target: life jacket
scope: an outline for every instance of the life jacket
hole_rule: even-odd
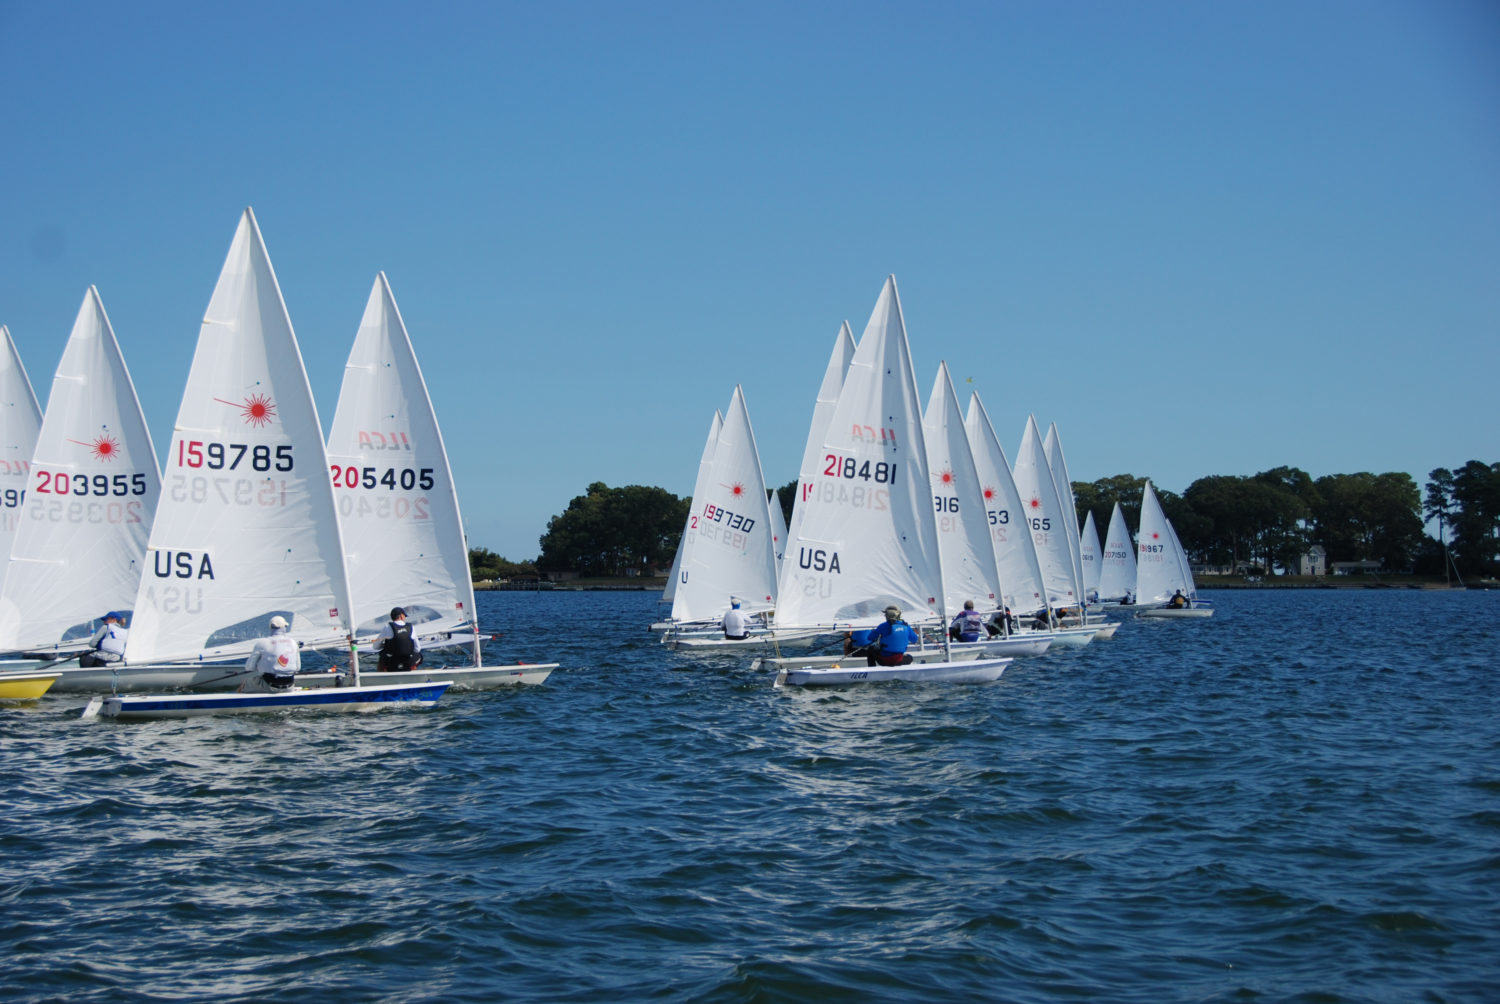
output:
[[[116,624],[106,626],[105,632],[98,645],[98,652],[111,654],[123,657],[128,630]]]
[[[414,655],[416,650],[411,633],[411,626],[404,622],[391,621],[389,625],[393,632],[393,637],[384,641],[380,651],[381,656],[406,659]]]
[[[299,647],[295,639],[288,634],[279,634],[268,637],[269,656],[274,666],[268,671],[278,676],[294,675],[300,668],[300,658]]]

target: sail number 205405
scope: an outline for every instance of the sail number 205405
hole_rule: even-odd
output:
[[[334,488],[374,490],[381,487],[393,491],[398,489],[406,491],[419,490],[428,491],[434,488],[434,469],[387,468],[382,471],[376,467],[359,467],[336,465],[329,465]]]

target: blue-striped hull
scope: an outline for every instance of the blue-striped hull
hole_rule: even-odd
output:
[[[399,705],[427,707],[435,704],[450,685],[450,681],[393,685],[299,689],[281,693],[239,693],[160,695],[135,697],[113,696],[97,700],[84,711],[85,717],[101,716],[121,720],[190,717],[208,715],[275,712],[303,708],[326,711],[371,711]]]

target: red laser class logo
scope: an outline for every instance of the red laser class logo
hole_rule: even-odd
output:
[[[120,454],[120,441],[106,434],[102,434],[92,441],[86,442],[68,439],[68,442],[83,446],[89,450],[93,459],[100,461],[112,461]]]
[[[938,479],[943,486],[952,488],[955,482],[955,477],[951,468],[945,468],[938,474]]]
[[[997,496],[996,490],[992,487],[986,486],[983,490],[983,496],[987,504],[988,503],[994,501]]]
[[[1028,507],[1034,511],[1039,511],[1042,507],[1042,503],[1039,496],[1033,496],[1027,503]]]
[[[730,493],[734,498],[739,499],[744,495],[745,491],[744,484],[737,482],[729,486]]]
[[[238,409],[246,424],[259,428],[269,425],[276,415],[276,407],[270,398],[261,394],[252,394],[242,402],[235,402],[217,398],[212,399]]]

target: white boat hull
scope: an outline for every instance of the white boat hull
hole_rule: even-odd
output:
[[[407,672],[360,671],[360,683],[386,685],[423,682],[448,681],[454,690],[486,690],[518,685],[537,685],[543,683],[558,664],[520,664],[501,666],[435,667],[430,670],[421,668]],[[343,677],[337,673],[304,673],[297,676],[298,685],[306,687],[324,687],[333,685]]]
[[[103,717],[118,720],[172,719],[227,714],[267,713],[301,709],[324,711],[374,711],[392,707],[429,707],[434,705],[450,684],[446,681],[407,684],[332,688],[294,688],[286,692],[158,695],[95,697],[84,710],[82,718]]]
[[[52,688],[52,693],[86,693],[90,694],[133,693],[151,693],[163,690],[206,688],[217,690],[232,690],[249,677],[242,660],[233,663],[173,664],[126,666],[113,670],[109,667],[58,666],[59,678]]]
[[[1061,628],[1051,632],[1037,632],[1052,639],[1051,650],[1056,651],[1061,649],[1082,647],[1088,645],[1096,637],[1096,628],[1090,627]]]
[[[1200,606],[1190,607],[1173,608],[1167,607],[1142,607],[1137,610],[1137,616],[1142,617],[1179,619],[1198,619],[1210,617],[1214,612],[1212,607]]]
[[[768,648],[777,645],[792,647],[802,647],[821,637],[826,636],[827,632],[816,630],[755,633],[744,639],[727,639],[722,633],[682,634],[669,633],[662,638],[663,644],[675,650],[718,651]]]
[[[1089,626],[1097,628],[1094,637],[1097,640],[1104,640],[1112,638],[1115,634],[1119,626],[1119,622],[1109,622],[1096,625],[1091,623]]]
[[[774,686],[839,686],[900,680],[921,683],[977,683],[992,682],[1000,677],[1013,659],[977,659],[968,661],[921,663],[892,667],[848,664],[828,667],[806,666],[779,670]]]

